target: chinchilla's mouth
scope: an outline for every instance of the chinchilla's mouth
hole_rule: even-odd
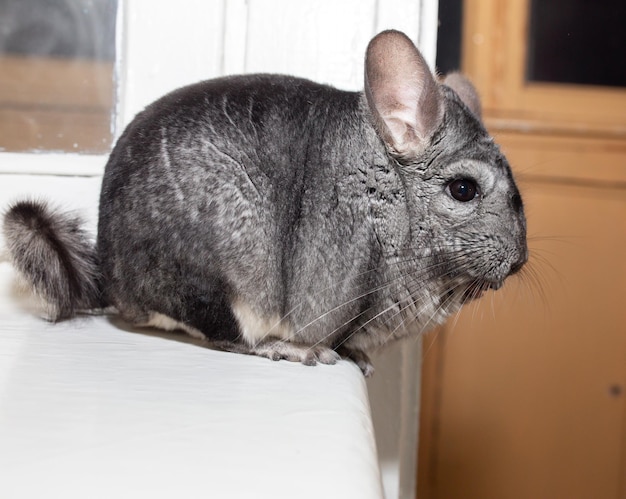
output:
[[[485,292],[489,290],[497,290],[501,288],[503,284],[503,281],[492,281],[484,279],[477,279],[472,281],[468,284],[463,292],[462,298],[462,302],[466,303],[482,297]]]
[[[470,280],[460,279],[450,287],[442,297],[442,302],[450,304],[465,304],[480,298],[489,290],[499,290],[502,286],[504,281],[494,281],[482,278],[474,278]]]

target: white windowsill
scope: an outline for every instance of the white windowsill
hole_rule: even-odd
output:
[[[22,498],[43,497],[83,498],[88,497],[134,498],[138,497],[301,498],[382,498],[382,488],[365,382],[358,368],[345,360],[334,366],[306,367],[302,365],[214,351],[151,332],[129,331],[125,325],[105,317],[89,317],[52,325],[36,317],[33,303],[15,291],[12,282],[14,272],[8,263],[0,263],[0,470],[0,497]]]

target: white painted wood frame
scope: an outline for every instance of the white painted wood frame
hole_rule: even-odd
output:
[[[258,72],[288,73],[352,90],[362,88],[363,60],[365,47],[374,34],[388,27],[403,30],[419,45],[431,67],[434,63],[437,25],[437,0],[119,0],[116,73],[118,91],[113,132],[117,137],[125,125],[148,103],[170,90],[192,82],[226,74]],[[388,499],[414,497],[419,393],[420,342],[414,339],[393,346],[376,357],[377,375],[368,385],[384,485]],[[4,210],[8,202],[22,196],[44,196],[59,204],[83,212],[94,231],[98,202],[98,187],[106,160],[106,155],[26,153],[0,153],[0,210]],[[77,196],[78,191],[89,194]]]

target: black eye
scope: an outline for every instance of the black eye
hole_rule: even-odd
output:
[[[457,179],[451,182],[448,186],[449,191],[452,197],[456,200],[462,202],[468,202],[474,199],[478,193],[478,188],[475,182],[470,179],[463,179]]]

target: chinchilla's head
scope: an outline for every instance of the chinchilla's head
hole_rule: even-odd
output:
[[[416,262],[420,257],[422,275],[439,299],[439,306],[451,311],[470,299],[478,297],[488,288],[498,289],[508,276],[518,271],[527,260],[526,225],[522,201],[508,162],[481,122],[480,101],[472,85],[461,75],[454,73],[439,83],[432,75],[419,51],[404,34],[394,31],[385,31],[371,41],[367,51],[365,93],[375,127],[403,181],[408,206],[410,233],[408,251],[414,251]]]

